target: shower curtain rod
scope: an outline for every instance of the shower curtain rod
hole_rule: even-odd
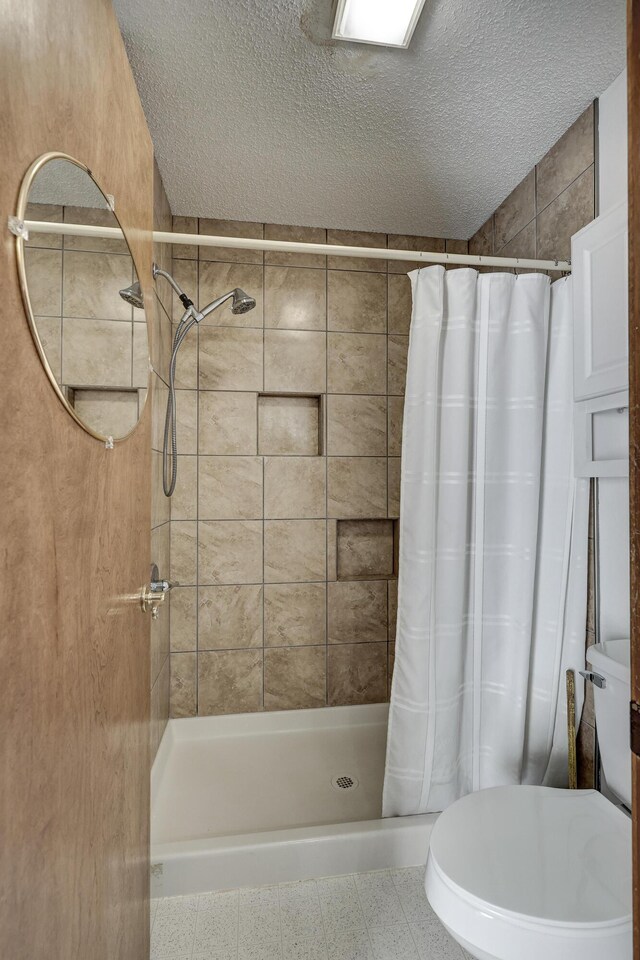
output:
[[[276,240],[269,240],[154,231],[152,236],[154,242],[181,245],[191,245],[292,253],[300,253],[373,259],[410,261],[415,263],[450,264],[475,267],[485,266],[571,272],[571,262],[557,259],[548,260],[416,251],[381,248],[371,248]],[[93,237],[107,239],[122,239],[121,229],[78,224],[24,220],[21,230],[50,234]],[[18,227],[9,225],[13,233],[20,232]]]

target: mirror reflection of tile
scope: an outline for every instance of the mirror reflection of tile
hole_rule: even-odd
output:
[[[25,265],[28,289],[38,334],[52,372],[69,404],[83,422],[98,433],[118,438],[127,435],[136,424],[144,406],[149,368],[147,331],[144,311],[133,309],[119,294],[120,290],[130,285],[135,277],[133,262],[125,240],[56,235],[34,232],[25,245]],[[66,161],[54,160],[45,165],[36,176],[29,195],[66,198],[75,190],[81,199],[85,179],[92,196],[82,205],[30,202],[27,207],[27,219],[68,222],[111,227],[119,225],[111,210],[85,205],[91,202],[104,204],[104,200],[84,170]],[[70,167],[74,174],[69,178],[65,174]]]

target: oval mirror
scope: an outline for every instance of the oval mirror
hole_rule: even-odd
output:
[[[86,234],[29,230],[28,239],[18,238],[18,264],[24,302],[34,339],[46,371],[58,395],[74,418],[91,434],[101,440],[124,439],[138,423],[146,400],[149,372],[149,351],[144,308],[134,306],[127,289],[138,279],[127,240],[106,196],[85,165],[62,154],[48,154],[31,165],[20,192],[18,219],[65,225],[81,225],[118,230],[117,234],[105,237],[96,232]]]

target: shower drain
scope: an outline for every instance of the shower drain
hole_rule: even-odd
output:
[[[357,788],[360,782],[356,778],[349,775],[343,775],[332,778],[332,786],[338,790],[353,790]]]

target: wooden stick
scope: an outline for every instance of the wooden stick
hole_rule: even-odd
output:
[[[568,754],[568,773],[569,789],[577,789],[577,769],[576,746],[575,690],[575,675],[573,670],[569,669],[566,673],[567,718]]]

